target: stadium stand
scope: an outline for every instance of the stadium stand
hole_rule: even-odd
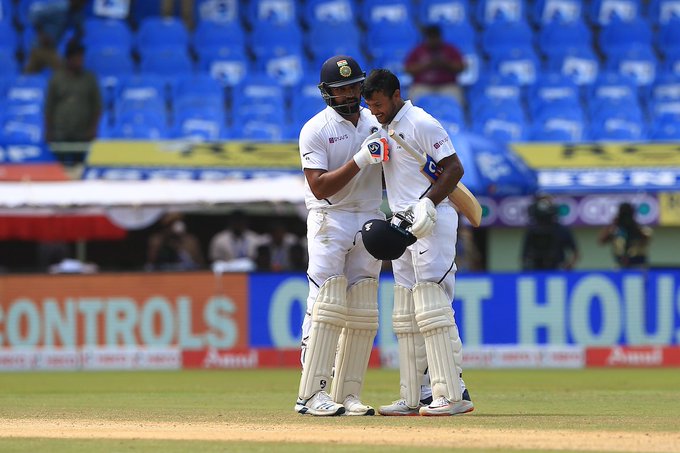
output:
[[[420,39],[419,27],[433,23],[442,25],[444,39],[459,47],[468,66],[458,80],[465,90],[467,103],[462,107],[445,98],[421,100],[451,129],[471,128],[502,140],[584,140],[633,139],[670,140],[678,136],[680,77],[680,1],[676,0],[269,0],[195,0],[195,28],[189,30],[176,10],[173,17],[161,17],[161,0],[131,1],[129,12],[118,7],[106,11],[89,8],[83,25],[86,65],[99,76],[106,108],[101,131],[109,137],[141,136],[254,139],[295,139],[302,124],[324,106],[316,88],[319,66],[330,56],[341,53],[354,55],[366,70],[385,66],[399,75],[406,98],[411,77],[403,73],[404,56]],[[34,88],[15,86],[35,33],[28,22],[29,7],[44,0],[0,0],[0,103],[3,125],[20,113],[25,114],[28,136],[34,137],[36,122],[29,110],[43,107]],[[155,75],[164,85],[161,101],[130,101],[131,80],[150,80]],[[182,94],[183,80],[192,80],[198,92],[193,95]],[[35,102],[16,102],[20,94],[35,95]],[[195,106],[203,95],[205,113]],[[254,92],[270,93],[263,98],[248,96]],[[145,124],[151,124],[151,132],[143,133]],[[210,84],[210,94],[199,90]]]

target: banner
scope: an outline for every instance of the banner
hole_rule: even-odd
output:
[[[247,275],[239,274],[217,277],[207,273],[161,273],[157,274],[129,274],[49,276],[0,276],[0,348],[19,348],[128,347],[176,347],[184,349],[223,348],[245,347],[249,344]]]
[[[64,181],[69,179],[62,165],[57,161],[52,153],[46,145],[32,144],[13,144],[0,142],[0,181]]]
[[[83,179],[190,179],[211,180],[230,178],[243,178],[271,176],[271,172],[287,174],[302,172],[297,142],[271,143],[245,142],[232,141],[209,143],[198,143],[187,141],[135,141],[101,140],[94,142],[87,156]]]

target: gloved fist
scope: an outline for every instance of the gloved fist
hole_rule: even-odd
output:
[[[419,239],[428,236],[434,228],[436,222],[437,214],[436,208],[432,200],[428,197],[424,197],[416,204],[412,207],[413,215],[413,223],[411,227],[411,233]]]
[[[369,136],[362,144],[361,148],[353,157],[354,160],[359,168],[362,169],[368,165],[380,163],[389,160],[389,148],[387,139],[380,136],[380,131],[377,131]]]

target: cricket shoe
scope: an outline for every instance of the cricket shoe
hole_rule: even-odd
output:
[[[451,401],[442,396],[432,401],[431,404],[419,408],[419,414],[422,416],[448,416],[467,413],[474,410],[474,404],[469,400],[463,399],[460,401]],[[467,396],[469,399],[469,394]]]
[[[375,409],[368,405],[363,404],[357,396],[350,394],[344,399],[343,405],[345,408],[345,413],[342,415],[349,416],[371,416],[375,414]]]
[[[323,391],[319,391],[307,400],[305,400],[298,398],[297,402],[294,408],[295,411],[301,414],[307,414],[317,416],[334,416],[343,414],[345,411],[345,407],[341,404],[335,403],[327,392]]]
[[[419,408],[426,406],[432,401],[431,397],[427,397],[429,398],[420,401],[418,407],[413,408],[407,405],[406,400],[402,398],[393,402],[392,404],[388,405],[380,406],[378,413],[384,416],[419,416]]]

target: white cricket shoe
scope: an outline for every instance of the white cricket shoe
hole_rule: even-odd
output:
[[[345,399],[343,403],[345,410],[344,415],[349,416],[371,416],[375,414],[375,409],[368,405],[363,404],[357,396],[350,394]]]
[[[385,416],[419,416],[419,407],[424,407],[424,404],[420,403],[418,407],[413,408],[407,405],[406,400],[402,398],[393,402],[392,404],[388,405],[380,406],[379,410],[379,414]]]
[[[448,416],[467,413],[474,410],[474,406],[472,402],[468,400],[455,401],[451,401],[442,396],[434,400],[430,405],[421,407],[418,412],[422,416]]]
[[[294,409],[297,413],[319,416],[334,416],[343,414],[345,411],[345,407],[341,404],[335,403],[327,392],[323,391],[319,391],[307,400],[298,399]]]

